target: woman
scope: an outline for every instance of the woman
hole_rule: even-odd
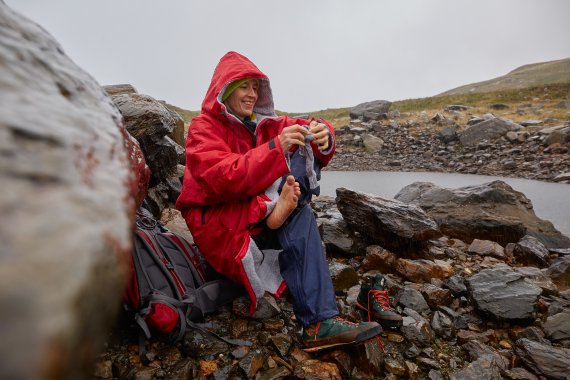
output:
[[[202,105],[201,114],[191,121],[186,144],[186,166],[182,190],[177,203],[198,246],[208,261],[216,270],[245,288],[251,300],[250,314],[255,313],[257,301],[267,292],[279,296],[289,286],[297,319],[303,326],[303,341],[309,350],[364,341],[379,334],[382,328],[375,322],[355,324],[339,318],[331,279],[313,214],[308,205],[297,205],[301,193],[299,184],[290,174],[290,158],[303,149],[322,167],[331,160],[335,147],[333,126],[323,120],[308,120],[276,116],[269,80],[249,59],[235,52],[229,52],[222,57],[216,68]],[[279,244],[271,236],[271,229],[277,231]],[[279,196],[278,191],[282,177],[286,178]]]

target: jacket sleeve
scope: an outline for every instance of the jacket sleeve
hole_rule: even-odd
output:
[[[207,204],[213,204],[244,199],[261,194],[279,178],[289,171],[281,146],[275,138],[244,153],[235,153],[231,148],[225,135],[228,131],[218,126],[214,126],[207,120],[196,120],[190,129],[186,147],[186,159],[192,175],[200,184],[206,194]],[[231,143],[237,144],[239,139]]]

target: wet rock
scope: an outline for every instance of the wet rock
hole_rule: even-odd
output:
[[[175,364],[169,374],[169,379],[176,380],[184,380],[197,377],[198,369],[195,364],[191,359],[182,359]]]
[[[400,290],[396,296],[397,303],[404,306],[412,309],[419,313],[429,313],[430,309],[427,303],[419,291],[409,286],[405,286],[402,290]]]
[[[139,92],[130,84],[116,84],[114,85],[106,85],[102,87],[109,96],[117,95],[122,94],[134,94]]]
[[[570,310],[558,313],[552,316],[548,317],[544,325],[544,330],[549,338],[553,341],[556,342],[561,340],[570,339]]]
[[[509,371],[505,371],[505,375],[508,379],[517,380],[539,380],[539,378],[525,369],[520,367],[516,367],[514,368],[513,368]]]
[[[150,96],[141,94],[123,94],[112,96],[113,101],[123,116],[127,129],[139,142],[149,165],[151,172],[151,179],[150,184],[153,203],[151,207],[154,215],[159,216],[162,209],[175,202],[181,190],[181,184],[178,177],[177,166],[179,162],[179,145],[170,137],[179,123],[183,122],[179,115],[169,110],[159,102]]]
[[[555,182],[563,182],[568,183],[570,180],[570,172],[565,172],[567,173],[562,173],[554,177],[553,180]]]
[[[535,317],[535,307],[538,297],[542,292],[540,288],[505,264],[498,264],[495,267],[483,270],[467,279],[468,286],[472,297],[477,308],[482,312],[499,320],[528,321]]]
[[[513,254],[517,262],[527,265],[536,265],[540,267],[547,267],[550,261],[548,249],[537,239],[531,236],[527,235],[516,243],[513,250]]]
[[[546,338],[545,340],[545,335],[542,330],[535,326],[529,326],[524,328],[520,327],[516,327],[511,330],[510,334],[511,338],[515,341],[525,338],[534,341],[545,344],[550,344]]]
[[[549,277],[545,274],[544,270],[534,267],[515,267],[514,270],[522,275],[536,285],[542,289],[542,295],[554,295],[558,294],[558,288]]]
[[[364,121],[373,120],[378,120],[382,114],[384,114],[388,112],[391,105],[391,102],[383,100],[377,100],[375,101],[367,102],[359,104],[351,109],[350,114],[350,119],[360,119]]]
[[[470,363],[464,368],[458,371],[454,371],[448,375],[451,380],[502,380],[500,367],[495,363],[495,357],[491,356],[483,356],[475,361]]]
[[[463,329],[467,328],[467,320],[464,316],[453,310],[448,307],[442,306],[438,306],[438,309],[445,313],[445,314],[451,318],[453,322],[453,326],[454,330]]]
[[[510,131],[515,131],[520,130],[521,126],[507,120],[499,118],[493,118],[470,126],[462,132],[459,138],[461,143],[466,146],[471,146],[476,145],[481,141],[485,140],[489,141],[493,141],[503,136]]]
[[[224,354],[229,351],[229,345],[213,336],[198,330],[193,330],[190,332],[185,334],[181,348],[184,355],[197,359],[211,359],[221,354]]]
[[[250,317],[256,320],[261,320],[270,319],[278,315],[281,311],[277,303],[273,297],[269,294],[265,294],[262,298],[258,300],[257,305],[256,312]],[[250,318],[249,311],[250,302],[249,298],[244,296],[245,297],[240,297],[234,300],[232,304],[232,312],[236,315],[245,318]]]
[[[564,132],[561,130],[552,130],[543,141],[543,145],[547,146],[551,146],[557,144],[562,145],[560,144],[565,144],[568,140],[568,134]]]
[[[509,368],[509,363],[508,359],[504,357],[497,351],[493,348],[489,346],[478,340],[471,340],[461,346],[468,354],[471,361],[474,361],[484,357],[491,358],[494,362],[501,370],[505,370]]]
[[[367,271],[372,270],[377,270],[383,273],[388,273],[393,270],[397,258],[394,253],[379,246],[375,245],[371,245],[366,248],[366,255],[363,260],[362,264],[362,268]]]
[[[251,352],[244,358],[239,361],[239,366],[243,371],[248,378],[253,378],[256,374],[263,366],[265,356],[260,350],[256,350]]]
[[[382,139],[370,134],[365,134],[363,135],[362,136],[362,141],[364,145],[364,148],[367,152],[372,154],[381,152],[383,145],[384,147],[384,142]]]
[[[451,339],[454,334],[454,325],[452,319],[441,311],[435,311],[431,323],[431,327],[434,332],[439,336],[445,339]]]
[[[403,376],[406,372],[406,366],[404,361],[400,358],[387,356],[384,361],[384,367],[388,372],[397,376]]]
[[[472,108],[473,107],[469,106],[457,104],[458,105],[449,105],[445,106],[444,110],[447,111],[466,111]]]
[[[110,360],[104,360],[106,361],[98,362],[96,363],[93,374],[94,377],[102,379],[111,379],[113,376],[112,365],[112,361]]]
[[[516,243],[527,234],[535,237],[547,247],[563,247],[570,246],[570,239],[556,230],[552,224],[537,217],[533,211],[531,201],[521,193],[512,189],[509,185],[499,180],[482,184],[451,189],[440,187],[432,183],[416,182],[403,188],[396,194],[395,199],[407,203],[417,204],[431,217],[436,221],[442,233],[451,238],[457,238],[467,242],[477,239],[494,241],[503,246],[510,242]]]
[[[168,230],[169,230],[183,236],[187,240],[192,244],[194,242],[193,237],[188,229],[187,225],[179,210],[172,208],[165,208],[161,213],[160,220]]]
[[[333,283],[334,288],[336,291],[340,291],[348,289],[354,285],[358,284],[359,279],[355,269],[348,265],[339,262],[333,261],[329,265],[329,270]]]
[[[293,342],[292,337],[288,335],[280,333],[274,335],[270,338],[273,345],[277,351],[281,356],[281,357],[285,357],[288,353],[290,349]]]
[[[554,379],[566,379],[570,371],[570,350],[563,348],[559,348],[525,339],[524,338],[517,341],[515,350],[527,367],[531,369],[536,373]]]
[[[125,279],[123,270],[131,246],[130,223],[135,206],[134,191],[139,184],[130,162],[127,147],[130,141],[119,112],[99,84],[64,53],[64,49],[45,29],[12,10],[2,0],[0,10],[0,159],[0,209],[3,214],[0,233],[0,297],[3,311],[0,316],[0,325],[4,326],[0,346],[0,378],[13,379],[52,378],[85,378],[91,375],[95,358],[116,315]]]
[[[452,292],[448,289],[443,289],[437,286],[430,284],[424,284],[421,289],[421,293],[429,306],[432,308],[439,306],[444,306],[450,304],[452,300]]]
[[[405,337],[407,341],[408,341],[420,347],[425,347],[430,346],[435,337],[434,333],[427,321],[417,320],[413,318],[409,317],[403,317],[403,325],[401,331]]]
[[[354,367],[365,373],[366,375],[374,377],[374,376],[379,377],[383,372],[383,366],[385,355],[380,338],[376,338],[369,341],[360,346],[358,346],[352,356]]]
[[[361,234],[363,238],[373,243],[377,243],[383,247],[401,249],[416,245],[420,242],[441,236],[435,222],[424,213],[419,207],[392,200],[385,199],[378,196],[358,192],[344,188],[336,189],[337,197],[337,207],[350,227]]]
[[[570,287],[570,256],[565,256],[554,261],[550,267],[546,269],[545,274],[552,279],[553,282],[558,286],[564,288]]]
[[[453,273],[453,269],[449,263],[439,260],[418,260],[398,259],[396,261],[395,270],[401,275],[407,279],[414,282],[426,282],[434,278],[444,279],[450,277]]]
[[[501,259],[505,259],[504,248],[499,244],[492,241],[486,240],[474,239],[468,249],[468,252],[472,254],[477,254],[483,256],[492,256]]]
[[[321,218],[318,220],[319,226],[319,230],[327,252],[328,254],[348,256],[353,256],[357,254],[359,246],[355,242],[354,238],[347,232],[347,225],[342,218]]]
[[[458,134],[456,129],[451,127],[446,127],[440,132],[438,136],[439,140],[445,144],[448,144],[454,141],[458,141],[459,139]]]
[[[473,341],[476,341],[482,343],[488,343],[494,340],[494,332],[489,330],[484,332],[479,332],[467,330],[459,330],[456,335],[459,343],[462,344]],[[468,324],[468,327],[475,327]]]
[[[434,370],[436,369],[431,369],[428,374],[428,376],[429,380],[444,380],[444,378],[440,371]]]
[[[239,346],[232,351],[231,354],[232,357],[239,360],[240,359],[244,358],[247,354],[249,354],[251,350],[250,347],[246,346]]]
[[[453,275],[455,276],[450,277],[444,284],[445,287],[449,289],[452,293],[454,297],[459,297],[464,296],[468,294],[468,291],[464,281],[463,277],[457,275]]]
[[[321,357],[322,360],[336,364],[341,374],[342,378],[349,378],[351,374],[353,366],[352,361],[351,355],[347,352],[343,350],[335,350],[326,354]]]
[[[256,375],[256,380],[276,380],[286,378],[290,376],[291,372],[287,367],[279,366],[280,367],[273,368],[263,372],[259,372],[257,377]]]
[[[295,378],[309,380],[341,380],[342,378],[340,372],[338,368],[335,364],[319,361],[320,360],[311,359],[298,363],[294,368],[294,373]]]

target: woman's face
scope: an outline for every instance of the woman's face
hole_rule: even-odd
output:
[[[227,105],[235,115],[241,119],[252,115],[254,106],[258,98],[258,89],[259,85],[257,79],[252,79],[245,82],[232,92],[226,101]]]

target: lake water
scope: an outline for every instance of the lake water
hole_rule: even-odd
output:
[[[485,183],[498,179],[507,183],[514,189],[522,193],[532,201],[535,213],[539,218],[551,221],[560,232],[570,237],[570,185],[521,179],[474,175],[447,173],[415,172],[359,172],[323,171],[321,181],[321,195],[336,196],[336,188],[343,187],[374,194],[387,198],[392,198],[404,187],[414,182],[431,182],[441,187],[454,188]]]

